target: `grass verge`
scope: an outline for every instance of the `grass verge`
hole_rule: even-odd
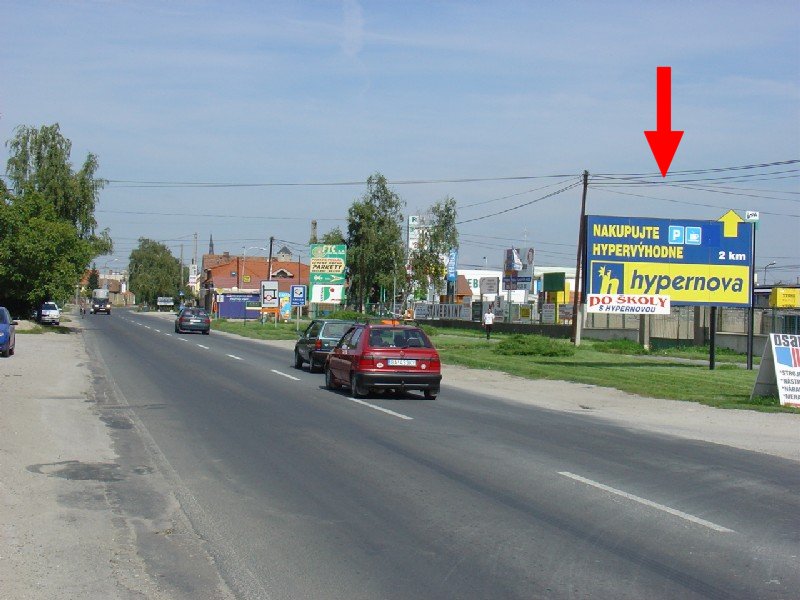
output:
[[[632,354],[622,353],[618,344],[611,353],[602,347],[609,342],[592,342],[576,347],[573,356],[547,356],[540,354],[499,354],[497,348],[513,346],[519,343],[507,341],[515,336],[493,335],[493,342],[487,342],[477,331],[452,335],[448,329],[446,334],[436,335],[432,338],[445,363],[500,371],[527,378],[561,380],[613,388],[643,396],[658,398],[691,401],[720,408],[736,408],[772,412],[785,412],[800,413],[800,409],[781,406],[777,398],[750,398],[757,372],[743,369],[733,364],[718,364],[714,371],[709,370],[707,365],[672,361],[662,355]],[[550,340],[555,344],[572,345],[566,340]]]
[[[220,319],[212,321],[212,330],[217,330],[238,335],[249,338],[271,340],[294,340],[298,339],[295,322],[285,323],[278,323],[277,326],[273,323],[262,324],[258,321],[231,321],[224,319]],[[300,321],[300,331],[304,330],[308,323],[304,323]]]

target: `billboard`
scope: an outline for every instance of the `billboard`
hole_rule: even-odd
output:
[[[323,297],[322,288],[334,286],[340,291],[337,295],[338,300],[325,300],[325,302],[341,302],[343,298],[343,291],[346,280],[346,244],[312,244],[309,273],[311,288],[311,302],[321,302],[317,298]]]
[[[753,225],[745,222],[734,212],[730,211],[716,221],[709,221],[601,216],[587,215],[585,291],[589,294],[617,294],[668,296],[672,305],[706,305],[746,307],[750,305]]]
[[[512,247],[504,252],[504,260],[503,285],[505,290],[525,290],[529,291],[532,289],[534,260],[534,249],[529,247],[520,249]]]

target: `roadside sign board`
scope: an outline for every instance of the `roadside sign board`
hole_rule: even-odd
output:
[[[588,313],[622,314],[670,314],[670,300],[668,296],[647,295],[605,294],[588,294],[586,302]]]
[[[781,405],[800,407],[800,335],[772,333],[768,342],[765,347],[755,385],[751,397],[760,396],[778,395]]]
[[[275,309],[279,308],[278,281],[261,281],[261,290],[260,294],[261,298],[261,307],[266,308]]]
[[[718,220],[709,221],[601,216],[587,216],[585,289],[588,294],[616,294],[668,296],[672,305],[705,305],[746,307],[750,305],[753,225],[746,223],[733,211],[729,211]]]
[[[157,306],[173,306],[174,304],[174,298],[172,297],[158,297],[157,300]]]
[[[346,245],[332,244],[312,244],[309,271],[311,284],[331,284],[344,285],[346,276],[345,274],[346,262]]]
[[[306,302],[306,285],[292,285],[290,290],[291,296],[291,306],[295,307],[298,306],[305,306]]]
[[[494,294],[499,294],[499,278],[495,277],[481,277],[479,281],[480,293],[481,295]]]

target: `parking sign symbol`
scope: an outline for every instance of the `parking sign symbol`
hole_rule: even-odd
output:
[[[684,226],[678,226],[670,225],[668,233],[669,239],[668,238],[669,244],[684,244]]]
[[[685,236],[686,240],[685,243],[689,245],[701,245],[702,241],[702,231],[701,227],[693,227],[687,226],[685,229]]]

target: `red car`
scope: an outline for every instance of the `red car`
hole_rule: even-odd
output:
[[[439,355],[428,337],[420,328],[411,326],[356,324],[347,331],[327,358],[324,368],[326,387],[336,389],[343,385],[349,386],[354,397],[363,397],[373,390],[423,390],[426,399],[434,400],[439,392],[441,380],[441,365]]]

